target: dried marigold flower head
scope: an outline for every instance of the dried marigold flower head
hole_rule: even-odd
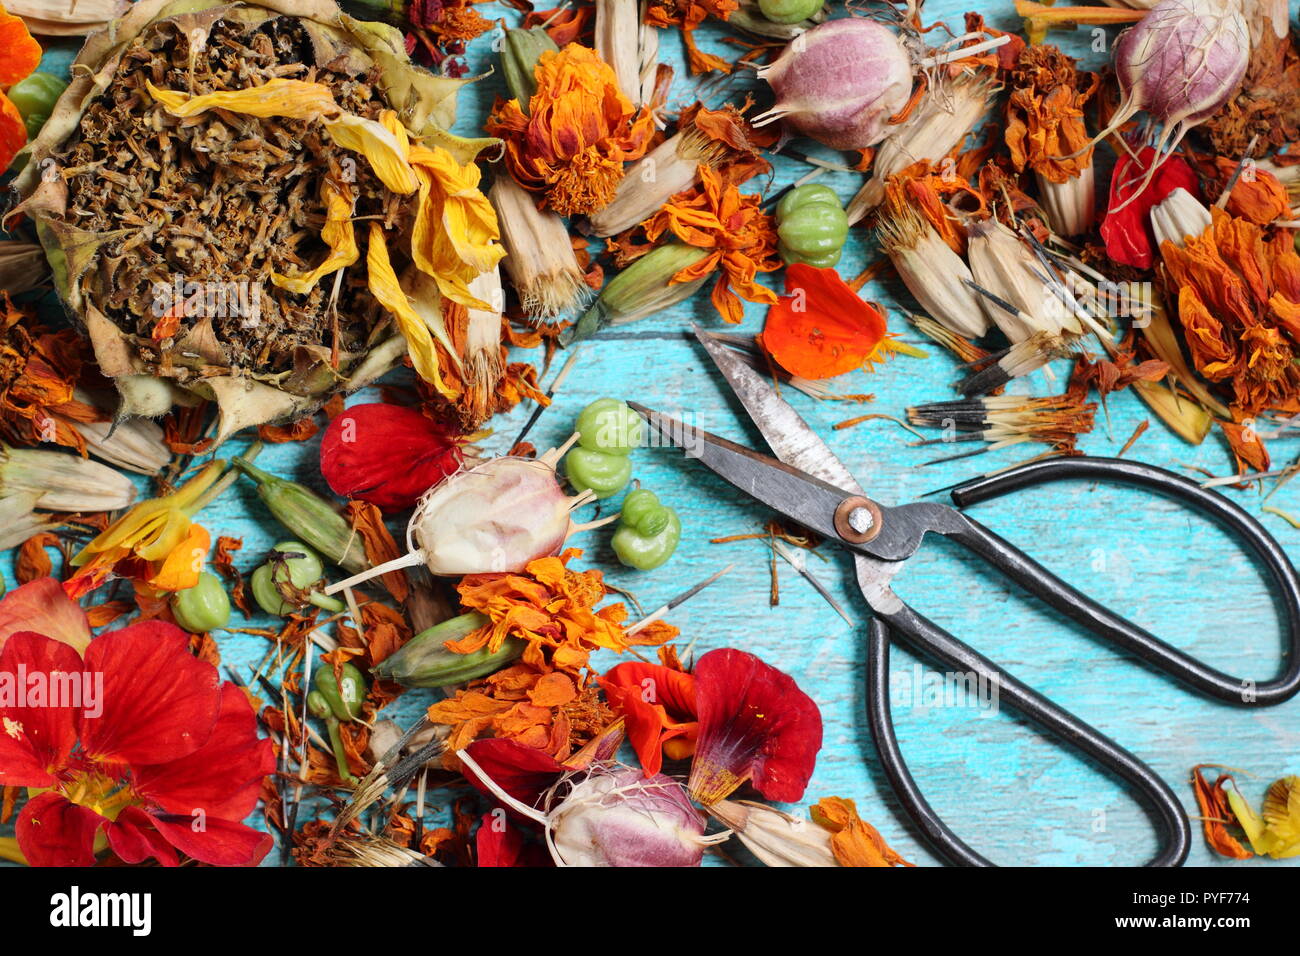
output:
[[[623,176],[623,163],[643,155],[655,130],[650,109],[636,110],[620,88],[614,70],[590,49],[573,42],[557,52],[545,51],[539,57],[534,72],[537,88],[526,107],[515,98],[497,105],[486,123],[487,132],[506,141],[505,161],[510,172],[522,186],[545,197],[546,205],[562,216],[591,214],[607,206]]]
[[[1007,105],[1007,125],[1004,136],[1017,171],[1029,167],[1035,175],[1043,208],[1053,229],[1063,236],[1076,236],[1089,230],[1095,220],[1095,178],[1091,147],[1082,109],[1100,85],[1096,74],[1077,70],[1074,61],[1052,45],[1030,45],[1022,51],[1010,78],[1012,89]]]
[[[1187,237],[1181,247],[1168,240],[1161,245],[1164,273],[1177,303],[1185,340],[1196,370],[1210,382],[1230,382],[1235,410],[1248,417],[1269,409],[1291,413],[1300,411],[1300,262],[1290,231],[1278,230],[1269,238],[1261,227],[1214,208],[1210,227],[1199,235]]]
[[[700,170],[700,187],[677,195],[643,225],[648,238],[653,241],[670,230],[683,244],[706,250],[707,255],[673,275],[672,283],[690,282],[720,270],[710,299],[726,321],[737,323],[744,317],[739,298],[770,305],[777,301],[776,293],[756,282],[757,273],[775,271],[781,264],[777,251],[777,237],[774,218],[762,210],[760,196],[743,196],[736,185],[725,180],[717,170],[704,165]]]

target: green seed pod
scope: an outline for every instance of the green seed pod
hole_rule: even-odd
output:
[[[576,429],[580,434],[579,445],[586,449],[610,455],[627,455],[642,443],[643,423],[640,417],[625,403],[617,399],[607,397],[598,399],[584,408],[577,420]]]
[[[337,679],[332,667],[328,665],[320,666],[313,675],[313,689],[324,698],[333,716],[340,721],[352,721],[360,715],[368,687],[365,677],[359,669],[350,663],[344,663]]]
[[[834,191],[821,184],[806,184],[790,191],[782,198],[777,209],[778,233],[778,251],[786,263],[802,262],[820,268],[832,268],[838,263],[847,238],[848,224],[847,215]]]
[[[460,654],[449,650],[443,645],[449,641],[458,640],[490,622],[486,616],[477,612],[470,612],[442,622],[419,633],[395,653],[377,664],[373,669],[375,678],[391,680],[411,688],[428,688],[452,686],[494,673],[521,657],[527,642],[509,636],[497,651],[490,653],[486,647],[469,654]]]
[[[663,506],[655,493],[646,489],[634,489],[625,497],[621,511],[621,522],[635,528],[641,535],[652,537],[659,534],[669,522],[669,509]]]
[[[785,24],[796,23],[815,16],[822,8],[825,0],[758,0],[758,5],[763,16],[774,23]]]
[[[605,326],[629,323],[664,310],[694,294],[711,276],[687,282],[671,283],[672,277],[682,270],[698,262],[709,254],[708,250],[677,242],[667,242],[636,260],[607,282],[596,300],[575,325],[568,328],[561,336],[561,343],[565,345],[587,338]]]
[[[23,119],[30,139],[34,139],[39,133],[52,111],[57,100],[68,86],[69,82],[50,73],[38,72],[32,74],[9,87],[5,94],[18,110]]]
[[[370,568],[359,539],[336,509],[323,498],[301,484],[283,479],[257,468],[243,458],[236,457],[231,462],[257,483],[258,495],[277,520],[318,552],[351,574]]]
[[[630,482],[632,468],[630,459],[626,455],[608,454],[578,446],[570,450],[565,457],[566,474],[575,491],[581,492],[591,489],[599,499],[608,498],[622,490]]]
[[[257,603],[268,614],[286,616],[300,608],[285,600],[285,596],[277,585],[289,585],[294,590],[306,593],[305,601],[333,612],[342,611],[346,606],[316,590],[323,580],[323,565],[318,555],[305,544],[295,541],[283,541],[273,547],[273,559],[255,570],[250,579],[250,588]]]
[[[501,53],[501,63],[506,85],[513,97],[518,100],[523,111],[527,113],[531,97],[536,91],[535,67],[542,53],[549,51],[558,52],[559,48],[546,31],[542,27],[520,28],[506,30]]]
[[[205,633],[225,626],[229,621],[231,614],[231,604],[223,584],[217,576],[208,572],[202,572],[194,586],[178,592],[172,597],[171,606],[174,619],[179,626],[192,633]]]
[[[640,570],[651,570],[664,564],[675,551],[681,536],[681,523],[676,513],[671,507],[659,506],[666,517],[664,524],[655,534],[644,534],[637,525],[622,521],[612,537],[611,545],[620,562],[626,566]],[[640,515],[642,520],[655,512],[648,510]]]

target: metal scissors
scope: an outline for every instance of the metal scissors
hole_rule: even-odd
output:
[[[890,638],[943,665],[997,683],[1000,700],[1121,779],[1149,803],[1162,841],[1149,866],[1172,866],[1184,863],[1190,847],[1191,826],[1184,808],[1166,782],[1144,762],[1110,738],[1051,701],[907,605],[892,591],[893,580],[930,532],[951,539],[1090,632],[1134,654],[1148,666],[1211,698],[1240,706],[1269,706],[1288,700],[1300,690],[1300,579],[1285,553],[1263,526],[1234,502],[1170,471],[1132,461],[1089,457],[1049,458],[958,486],[950,492],[954,507],[930,500],[889,507],[872,499],[840,460],[768,382],[732,351],[697,328],[695,333],[777,457],[769,457],[634,403],[629,403],[667,443],[678,445],[742,492],[853,553],[858,586],[873,613],[868,639],[866,677],[868,720],[882,766],[905,811],[940,854],[957,865],[992,866],[991,862],[961,840],[929,805],[907,767],[893,729],[889,694]],[[1263,565],[1284,611],[1287,648],[1282,675],[1259,683],[1230,676],[1164,642],[1097,603],[959,509],[1043,482],[1069,478],[1110,481],[1140,487],[1176,500],[1236,534]]]

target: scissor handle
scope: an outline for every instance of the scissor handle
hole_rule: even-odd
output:
[[[1046,459],[959,486],[950,493],[955,504],[961,508],[1040,483],[1069,478],[1113,481],[1144,488],[1178,500],[1234,533],[1262,562],[1283,605],[1286,620],[1287,648],[1280,676],[1261,683],[1232,677],[1168,644],[1089,598],[1020,550],[968,516],[949,537],[985,559],[1017,583],[1093,633],[1127,649],[1156,670],[1218,700],[1241,706],[1268,706],[1284,702],[1300,692],[1300,579],[1284,550],[1254,517],[1224,496],[1167,470],[1133,461],[1080,456]]]
[[[973,672],[998,688],[999,699],[1129,783],[1152,806],[1163,840],[1159,852],[1149,861],[1148,866],[1178,866],[1184,862],[1190,849],[1191,825],[1175,794],[1155,771],[1105,735],[1040,694],[906,605],[891,613],[879,614],[871,621],[867,657],[867,706],[870,727],[885,773],[909,816],[941,854],[958,865],[987,866],[995,865],[956,836],[927,802],[909,771],[896,739],[889,699],[890,629],[916,650],[958,672]]]

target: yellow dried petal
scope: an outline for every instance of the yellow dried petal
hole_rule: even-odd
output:
[[[409,141],[405,131],[397,124],[400,134],[394,132],[391,122],[385,123],[349,114],[343,114],[335,119],[325,121],[325,125],[330,137],[341,147],[363,154],[377,176],[391,192],[403,195],[414,193],[420,185],[415,172],[406,157],[409,151]]]
[[[375,297],[394,317],[399,330],[405,339],[416,372],[450,400],[458,395],[443,382],[433,338],[428,327],[412,307],[393,270],[380,224],[372,221],[370,225],[367,265],[369,289]]]
[[[330,90],[322,84],[291,79],[275,78],[262,85],[241,90],[217,92],[194,96],[182,92],[158,89],[151,82],[145,81],[150,95],[170,113],[181,118],[195,116],[212,109],[221,109],[262,118],[279,117],[303,120],[310,120],[337,115],[340,110]]]
[[[444,296],[468,307],[487,310],[493,307],[470,293],[469,285],[478,275],[492,271],[506,254],[500,242],[500,231],[496,211],[479,188],[481,172],[473,162],[461,166],[445,148],[416,145],[411,148],[410,158],[419,179],[419,201],[412,233],[412,257],[419,270],[434,278]]]
[[[270,277],[273,284],[296,294],[304,294],[310,291],[322,277],[348,267],[355,263],[360,256],[351,219],[354,205],[354,197],[350,189],[327,178],[322,183],[322,196],[327,212],[327,218],[321,233],[322,239],[332,250],[322,263],[309,273],[296,276],[288,276],[273,272]]]

